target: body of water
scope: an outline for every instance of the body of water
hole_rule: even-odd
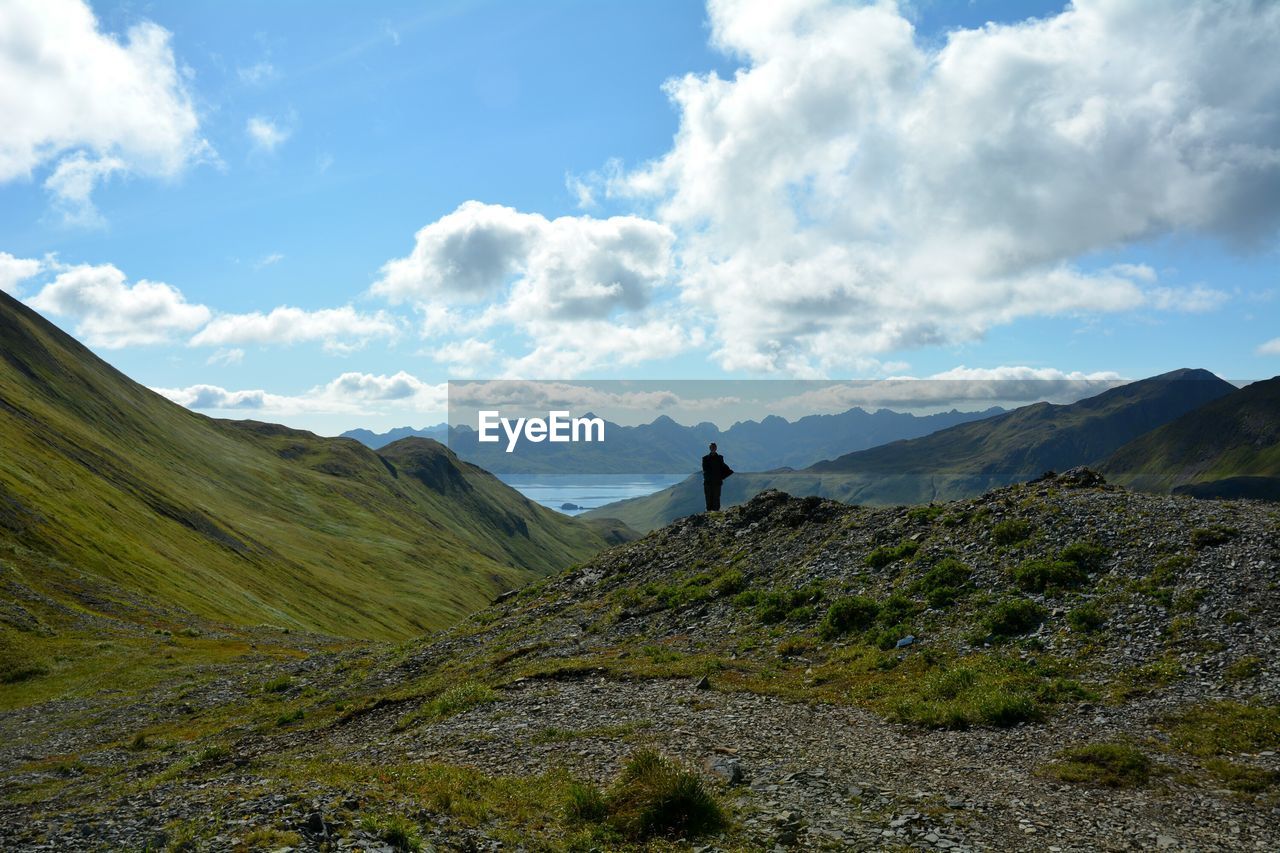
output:
[[[651,494],[686,479],[687,475],[607,474],[594,475],[496,475],[505,483],[535,502],[572,516],[617,501]],[[565,504],[572,504],[579,509],[566,509]]]

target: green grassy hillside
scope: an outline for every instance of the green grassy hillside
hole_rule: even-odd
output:
[[[444,625],[488,602],[496,593],[583,559],[607,543],[593,528],[536,505],[433,441],[407,438],[375,453],[352,439],[324,439],[310,433],[258,422],[216,420],[188,411],[130,380],[19,302],[0,293],[0,568],[5,586],[25,591],[11,596],[26,615],[0,610],[0,629],[10,630],[57,605],[108,614],[135,606],[133,596],[142,596],[152,610],[173,605],[205,618],[239,624],[265,623],[358,638],[400,638]]]
[[[1169,491],[1181,487],[1208,493],[1213,484],[1259,485],[1263,478],[1274,481],[1280,477],[1280,376],[1249,385],[1193,411],[1125,445],[1107,460],[1102,470],[1109,479],[1144,490]]]
[[[996,487],[1027,480],[1044,472],[1100,462],[1129,441],[1236,389],[1207,371],[1183,369],[1121,386],[1069,405],[1037,403],[1007,413],[945,429],[920,438],[894,442],[825,461],[800,470],[736,474],[725,482],[722,498],[725,507],[742,502],[771,487],[795,495],[815,495],[852,503],[875,505],[916,504],[974,496]],[[616,517],[637,530],[650,530],[680,517],[704,510],[700,476],[695,476],[659,493],[609,505],[587,514]],[[733,464],[731,447],[723,449]]]

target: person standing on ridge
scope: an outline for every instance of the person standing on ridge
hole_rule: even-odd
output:
[[[734,473],[725,462],[723,457],[717,452],[717,446],[714,442],[709,445],[709,453],[702,457],[702,469],[707,512],[720,510],[721,490],[723,481]]]

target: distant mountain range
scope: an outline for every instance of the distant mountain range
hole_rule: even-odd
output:
[[[418,429],[407,426],[395,428],[383,433],[376,433],[367,429],[359,428],[346,431],[340,437],[354,439],[372,449],[377,450],[387,445],[404,438],[415,437],[431,439],[444,444],[448,444],[448,428],[446,424],[443,423]]]
[[[0,569],[5,591],[0,607],[0,642],[16,624],[31,629],[85,610],[149,622],[173,606],[223,623],[269,624],[359,638],[401,638],[453,622],[505,590],[584,558],[620,537],[615,525],[577,521],[537,505],[433,440],[404,438],[375,452],[352,440],[327,438],[273,424],[212,419],[183,408],[132,381],[21,303],[0,292]]]
[[[739,422],[724,430],[708,422],[684,426],[664,415],[647,424],[626,427],[607,421],[603,444],[520,443],[512,453],[505,452],[505,444],[479,443],[477,431],[465,426],[451,429],[448,445],[463,459],[498,474],[681,474],[696,470],[709,443],[716,442],[739,470],[767,470],[786,467],[803,467],[825,458],[902,439],[923,436],[951,426],[991,417],[1005,411],[995,407],[979,412],[952,411],[922,416],[882,409],[870,413],[858,407],[839,414],[805,416],[793,422],[777,416]],[[356,429],[343,434],[374,448],[409,433],[443,439],[445,424],[418,430],[405,427],[381,434]]]
[[[914,504],[977,495],[991,488],[1029,479],[1047,470],[1102,463],[1125,444],[1210,402],[1237,392],[1237,388],[1204,370],[1184,369],[1117,387],[1069,405],[1039,403],[909,440],[899,441],[844,455],[797,470],[737,474],[724,483],[724,506],[745,501],[765,488],[775,488],[797,495],[817,495],[854,503],[879,504]],[[648,530],[704,508],[699,474],[653,495],[607,505],[585,515],[619,518],[637,530]]]
[[[1168,491],[1202,497],[1280,499],[1280,377],[1246,385],[1122,446],[1102,467],[1102,472],[1113,481],[1146,491]]]

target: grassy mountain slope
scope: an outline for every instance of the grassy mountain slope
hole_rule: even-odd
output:
[[[978,421],[962,424],[915,439],[900,441],[849,454],[796,471],[738,473],[724,483],[723,505],[734,505],[769,487],[798,495],[815,495],[850,502],[877,505],[924,503],[980,494],[991,488],[1025,480],[1044,472],[1098,462],[1132,439],[1230,392],[1235,388],[1207,371],[1184,369],[1127,384],[1069,405],[1038,403]],[[704,505],[700,477],[696,476],[659,493],[602,507],[590,514],[616,517],[637,530],[649,530],[682,516],[702,511]],[[725,448],[731,465],[733,448]]]
[[[583,558],[606,544],[591,528],[535,505],[481,470],[461,462],[440,444],[421,439],[403,440],[377,453],[350,439],[327,439],[272,424],[216,420],[188,411],[128,379],[25,306],[0,293],[0,441],[0,563],[26,587],[64,601],[79,572],[104,581],[122,598],[137,593],[205,617],[243,624],[263,622],[361,638],[398,638],[443,625],[486,603],[494,594]],[[110,610],[114,602],[79,600],[76,606]]]
[[[1108,478],[1143,490],[1168,491],[1181,487],[1207,492],[1218,486],[1229,487],[1231,480],[1241,487],[1240,478],[1280,479],[1280,377],[1251,384],[1207,404],[1123,446],[1104,463],[1102,469]]]

